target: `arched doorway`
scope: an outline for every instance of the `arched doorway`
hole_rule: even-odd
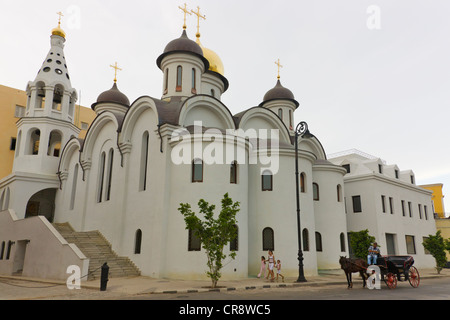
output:
[[[45,216],[49,222],[53,222],[55,205],[55,201],[56,189],[54,188],[47,188],[49,189],[44,189],[34,194],[29,200],[26,207],[25,218],[28,218],[36,216]]]

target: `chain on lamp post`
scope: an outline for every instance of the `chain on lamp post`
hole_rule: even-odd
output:
[[[304,275],[303,264],[303,255],[301,239],[301,234],[300,211],[300,197],[299,182],[298,147],[298,139],[307,133],[309,134],[308,126],[306,122],[300,122],[297,126],[295,130],[295,164],[296,186],[296,198],[297,218],[298,240],[298,252],[299,270],[299,274],[297,282],[305,282],[307,281]]]

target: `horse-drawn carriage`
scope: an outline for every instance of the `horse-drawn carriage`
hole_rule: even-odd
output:
[[[419,287],[420,279],[418,270],[413,265],[415,260],[410,256],[378,256],[376,266],[380,269],[381,280],[383,280],[390,289],[396,288],[398,281],[409,281],[410,285],[415,288]],[[351,274],[355,272],[359,272],[363,280],[363,288],[366,284],[366,280],[371,272],[375,272],[373,268],[370,268],[365,260],[361,259],[353,259],[344,257],[340,257],[339,262],[346,275],[348,283],[348,288],[352,288],[353,284]]]
[[[380,256],[377,260],[377,265],[380,269],[382,279],[390,289],[396,288],[398,281],[409,281],[410,285],[415,288],[419,287],[420,281],[420,276],[418,270],[413,266],[414,260],[412,256]]]

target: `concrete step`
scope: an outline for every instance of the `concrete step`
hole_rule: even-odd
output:
[[[109,277],[124,277],[140,275],[140,271],[132,261],[127,257],[119,257],[112,249],[111,245],[103,235],[98,230],[83,232],[77,232],[71,227],[69,223],[55,223],[53,225],[58,232],[65,238],[67,242],[75,244],[83,253],[87,257],[90,259],[89,266],[89,271],[88,280],[100,278],[101,272],[101,266],[106,262],[109,267]]]

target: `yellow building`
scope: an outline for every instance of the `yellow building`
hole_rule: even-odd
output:
[[[0,179],[4,178],[12,172],[17,133],[17,129],[16,122],[25,115],[25,113],[27,102],[27,95],[25,91],[0,85],[0,170]],[[83,107],[77,105],[75,113],[75,125],[81,129],[79,137],[84,138],[88,128],[96,116],[95,112],[89,108]]]

